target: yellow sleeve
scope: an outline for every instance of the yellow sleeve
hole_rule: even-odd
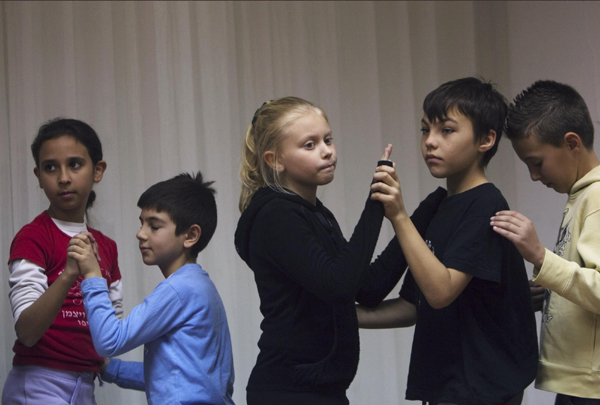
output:
[[[569,261],[547,250],[541,268],[534,268],[533,281],[555,292],[570,301],[596,314],[600,314],[600,209],[586,216],[576,247],[577,252],[581,259],[582,266],[575,262]]]

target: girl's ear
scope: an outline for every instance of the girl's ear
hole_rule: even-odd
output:
[[[99,160],[96,164],[94,168],[94,182],[97,183],[101,181],[103,177],[103,175],[107,167],[107,163],[103,160]]]
[[[580,150],[582,146],[582,142],[581,139],[578,134],[577,134],[573,132],[569,132],[564,135],[564,139],[567,146],[571,151],[576,151]]]
[[[35,167],[34,169],[34,173],[38,180],[39,186],[41,188],[43,188],[40,176],[40,173],[38,167]]]
[[[495,144],[496,139],[497,135],[495,131],[496,130],[489,130],[489,132],[484,136],[480,139],[479,144],[478,151],[484,153],[491,149]]]
[[[271,151],[266,151],[263,155],[263,157],[266,163],[273,169],[279,172],[283,172],[284,168],[283,164],[277,159],[275,152]]]
[[[199,241],[201,234],[201,227],[197,224],[193,224],[188,230],[185,237],[184,242],[184,247],[189,249]]]

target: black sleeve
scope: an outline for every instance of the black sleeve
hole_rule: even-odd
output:
[[[441,260],[445,266],[466,273],[483,280],[495,282],[501,282],[502,254],[502,236],[496,233],[490,225],[490,219],[495,211],[491,206],[492,214],[485,213],[467,214],[451,237]]]
[[[362,275],[361,283],[361,287],[356,296],[356,301],[362,305],[368,307],[377,307],[396,285],[406,270],[407,263],[398,241],[395,236],[385,249]],[[422,201],[411,217],[411,219],[422,238],[424,236],[431,219],[435,214],[441,202],[446,196],[446,190],[440,187]]]
[[[361,275],[364,269],[368,268],[376,245],[383,218],[383,207],[380,202],[368,199],[359,221],[350,240],[335,258],[327,253],[306,215],[312,214],[302,211],[302,208],[286,209],[270,209],[255,220],[256,235],[260,238],[257,244],[264,252],[264,257],[274,267],[285,273],[290,278],[326,302],[349,301],[354,302],[361,280]]]

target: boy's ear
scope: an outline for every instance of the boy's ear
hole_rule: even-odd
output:
[[[578,134],[577,134],[573,132],[569,132],[564,135],[564,139],[565,143],[569,149],[569,150],[574,151],[581,149],[582,145],[582,143],[581,139]]]
[[[266,163],[273,169],[279,172],[281,172],[284,170],[284,166],[277,160],[275,152],[271,151],[266,151],[263,155],[263,157]]]
[[[103,177],[104,172],[106,171],[107,165],[105,161],[103,160],[99,160],[94,167],[94,182],[97,183],[101,181]]]
[[[497,135],[495,131],[495,130],[490,129],[487,134],[480,138],[479,143],[478,151],[482,153],[484,153],[491,149],[495,144],[496,139]]]
[[[201,234],[201,228],[198,224],[194,224],[190,226],[190,227],[187,231],[185,237],[183,246],[188,249],[190,248],[199,241]]]

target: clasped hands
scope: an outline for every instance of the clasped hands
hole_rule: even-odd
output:
[[[69,242],[67,250],[67,264],[65,270],[82,276],[86,279],[92,277],[103,277],[98,262],[101,260],[98,253],[98,246],[94,237],[90,232],[83,231],[74,236]]]

